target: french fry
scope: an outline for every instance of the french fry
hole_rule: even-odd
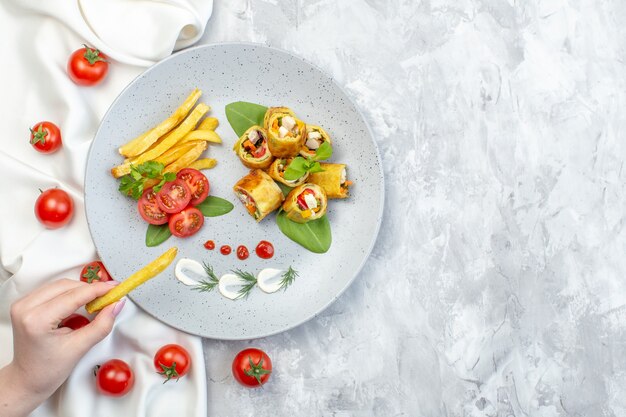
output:
[[[128,162],[111,169],[112,175],[117,178],[130,173],[131,164],[135,165],[139,165],[147,161],[154,160],[173,146],[195,127],[199,119],[211,109],[205,103],[199,103],[193,110],[177,128],[168,134],[168,136],[157,146],[149,151],[145,152]]]
[[[181,106],[176,109],[172,115],[153,128],[127,143],[121,146],[118,150],[121,155],[128,158],[140,155],[162,136],[169,132],[183,120],[197,102],[201,94],[201,90],[194,89]]]
[[[217,160],[212,158],[203,158],[195,161],[191,163],[188,167],[189,168],[198,169],[196,170],[210,169],[216,166],[217,164]]]
[[[150,263],[133,274],[105,294],[86,304],[86,311],[90,314],[100,310],[109,305],[119,300],[135,288],[158,275],[170,265],[177,255],[177,247],[172,247]]]
[[[214,130],[219,126],[219,122],[217,118],[213,117],[206,117],[199,125],[196,130]]]
[[[191,150],[187,152],[174,162],[170,164],[165,167],[164,172],[172,172],[176,173],[182,169],[188,166],[192,163],[197,160],[207,147],[207,143],[203,141],[199,141],[195,142],[189,142],[191,143],[195,143],[195,145]]]
[[[157,162],[159,162],[166,166],[180,158],[184,154],[193,148],[197,143],[187,142],[185,143],[179,144],[171,148],[159,157],[154,160]]]
[[[194,140],[203,140],[208,142],[217,143],[223,143],[220,137],[215,131],[211,130],[195,130],[186,134],[184,138],[179,142],[182,143]]]

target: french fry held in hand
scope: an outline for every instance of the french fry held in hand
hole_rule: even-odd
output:
[[[199,103],[181,124],[176,129],[169,133],[167,137],[158,145],[154,148],[123,164],[113,168],[111,172],[114,177],[117,178],[130,173],[130,169],[131,165],[139,165],[147,161],[154,160],[173,146],[183,138],[193,129],[198,122],[200,118],[210,110],[209,106],[203,103]]]
[[[169,132],[180,123],[181,120],[186,117],[198,100],[201,94],[201,90],[194,89],[181,106],[177,108],[173,114],[168,118],[152,129],[146,132],[122,146],[118,150],[121,155],[128,158],[137,156],[146,150],[161,137]]]
[[[178,251],[176,247],[172,247],[164,253],[144,267],[130,276],[105,294],[86,304],[86,311],[90,314],[100,310],[109,305],[119,300],[135,288],[158,275],[170,265],[175,258]]]
[[[219,126],[219,122],[217,118],[213,117],[206,117],[205,119],[201,121],[201,122],[197,128],[197,130],[214,130]]]
[[[188,165],[188,168],[192,168],[198,170],[210,169],[216,166],[217,164],[217,160],[212,158],[203,158],[195,161]]]

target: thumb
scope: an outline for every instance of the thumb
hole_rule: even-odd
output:
[[[91,323],[76,331],[72,332],[72,336],[76,337],[75,343],[80,346],[86,351],[105,338],[112,330],[116,317],[122,309],[126,301],[127,300],[123,299],[106,307],[100,311]]]

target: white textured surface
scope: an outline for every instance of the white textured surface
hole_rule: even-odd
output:
[[[626,233],[624,228],[626,132],[626,4],[622,1],[379,0],[251,1],[219,1],[204,41],[246,40],[268,43],[300,54],[333,75],[358,102],[375,132],[384,162],[387,188],[386,217],[375,252],[354,285],[321,316],[285,334],[245,343],[204,341],[209,381],[209,415],[216,416],[330,415],[339,416],[565,416],[617,416],[626,414]],[[229,363],[238,349],[252,344],[269,352],[277,369],[265,389],[248,391],[231,381]]]

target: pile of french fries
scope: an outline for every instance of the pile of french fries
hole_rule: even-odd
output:
[[[208,158],[200,158],[209,143],[222,143],[221,139],[215,131],[219,124],[218,119],[211,117],[205,117],[211,107],[203,103],[197,103],[201,95],[201,90],[194,89],[181,106],[176,109],[172,115],[151,129],[125,144],[118,149],[119,153],[126,158],[122,164],[111,169],[111,173],[115,178],[119,178],[130,173],[132,165],[136,166],[148,161],[156,161],[162,163],[165,167],[163,173],[170,172],[176,173],[182,169],[188,167],[200,170],[213,168],[217,163],[216,159]],[[145,188],[156,185],[160,180],[154,179],[146,183]]]

